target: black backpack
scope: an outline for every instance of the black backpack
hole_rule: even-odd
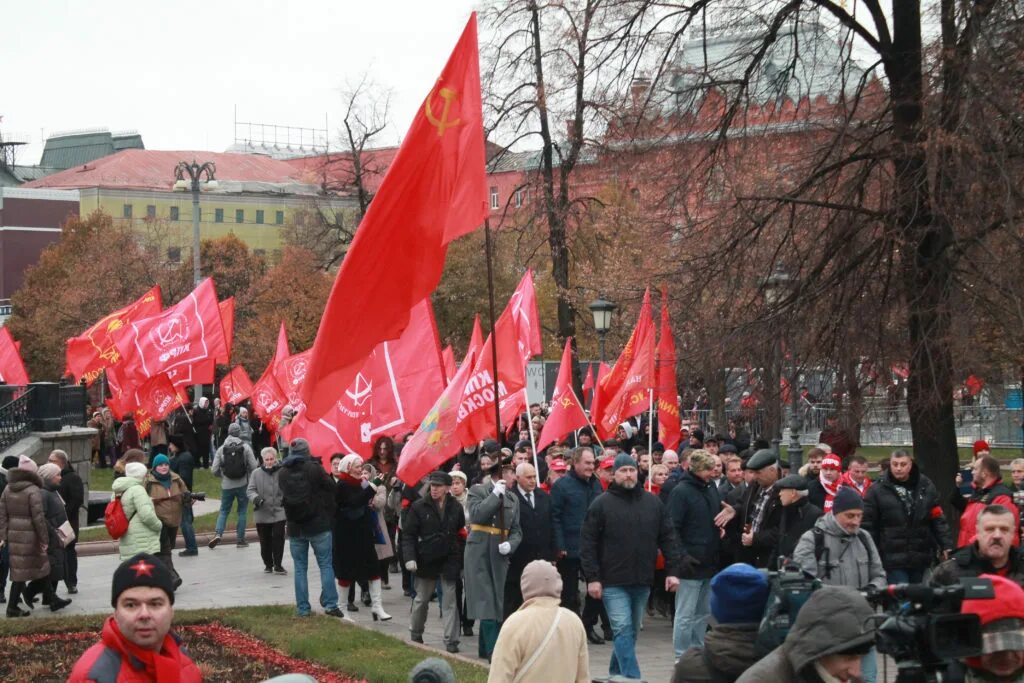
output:
[[[246,477],[248,473],[246,465],[245,448],[243,443],[237,442],[238,443],[225,444],[223,448],[222,471],[223,476],[230,479],[238,479]]]
[[[279,484],[282,493],[284,510],[287,521],[300,524],[310,521],[315,517],[316,513],[313,497],[313,486],[303,466],[283,468],[280,475]]]

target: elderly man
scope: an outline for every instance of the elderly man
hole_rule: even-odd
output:
[[[100,642],[88,649],[75,664],[68,679],[69,683],[81,683],[122,680],[141,681],[175,680],[184,683],[201,683],[201,672],[182,647],[178,638],[170,632],[174,616],[174,577],[159,559],[151,555],[140,553],[124,561],[114,573],[112,584],[112,605],[115,613],[104,624]]]
[[[955,551],[949,560],[942,563],[932,575],[932,582],[939,584],[954,584],[962,577],[976,577],[982,574],[996,574],[1008,577],[1024,586],[1024,553],[1011,542],[1015,534],[1016,513],[1001,505],[990,505],[983,509],[976,518],[975,541]]]
[[[518,548],[511,554],[508,575],[506,579],[504,602],[504,619],[516,611],[523,602],[520,586],[523,571],[530,562],[536,560],[554,561],[554,535],[551,519],[551,497],[537,486],[537,474],[535,468],[530,463],[520,463],[516,469],[516,482],[512,493],[516,498],[518,503],[522,540]]]
[[[672,450],[666,450],[662,458],[662,462],[668,469],[668,478],[662,486],[661,492],[659,496],[664,504],[667,504],[672,490],[681,480],[685,470],[681,465],[680,457],[676,451]]]
[[[782,511],[776,549],[772,554],[769,566],[773,570],[778,568],[780,558],[791,558],[800,538],[813,527],[823,513],[821,509],[808,501],[808,484],[806,479],[799,475],[789,475],[777,481],[775,485]]]
[[[995,599],[964,600],[961,607],[962,614],[976,614],[981,624],[982,638],[982,653],[980,657],[965,660],[968,669],[965,680],[970,683],[981,683],[994,681],[1012,683],[1024,680],[1024,591],[1019,584],[1000,576],[991,576]]]
[[[510,489],[515,482],[515,474],[509,457],[493,465],[483,482],[470,488],[468,495],[470,512],[469,523],[470,530],[465,555],[465,589],[468,619],[479,620],[478,656],[490,660],[498,634],[499,626],[504,614],[503,598],[511,553],[516,551],[522,540],[519,505],[516,497]]]
[[[606,495],[598,496],[587,512],[581,536],[581,560],[589,596],[603,601],[608,614],[613,635],[613,649],[608,674],[640,679],[641,675],[635,647],[654,577],[657,551],[661,549],[666,565],[665,590],[674,592],[679,584],[680,550],[672,526],[671,518],[658,498],[645,491],[637,483],[637,465],[629,455],[619,454],[615,460],[612,483]]]
[[[756,452],[747,462],[747,471],[752,472],[754,478],[753,485],[748,488],[741,502],[737,517],[742,520],[742,529],[739,552],[741,560],[760,568],[766,568],[770,563],[777,545],[782,510],[774,484],[780,477],[777,454],[771,449],[763,449]]]

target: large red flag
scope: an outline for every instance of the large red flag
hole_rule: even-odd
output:
[[[287,404],[287,396],[278,383],[274,373],[275,363],[272,359],[265,371],[253,386],[251,396],[254,412],[265,422],[270,418],[281,411]]]
[[[654,387],[655,379],[654,365],[655,333],[651,312],[650,293],[646,290],[638,320],[629,340],[611,371],[598,385],[601,396],[599,411],[594,412],[594,423],[600,438],[610,438],[623,420],[643,412],[650,407],[650,390]]]
[[[478,357],[483,345],[483,338],[480,320],[480,314],[475,314],[474,321],[464,360],[470,356]]]
[[[235,300],[233,296],[220,302],[218,306],[222,322],[225,342],[225,354],[219,356],[215,359],[217,363],[226,365],[230,364],[230,357],[233,344],[235,312]]]
[[[175,386],[195,383],[194,369],[207,367],[221,354],[226,353],[223,327],[213,281],[208,277],[180,302],[151,317],[130,322],[126,331],[117,342],[117,347],[124,358],[123,379],[137,385],[155,375],[164,372]]]
[[[550,412],[536,445],[538,452],[569,433],[587,424],[588,420],[583,408],[573,390],[572,385],[572,361],[571,339],[567,337],[552,398]]]
[[[288,399],[289,405],[297,408],[302,405],[301,392],[301,387],[308,369],[308,361],[312,353],[312,349],[286,357],[277,363],[275,369],[275,377]]]
[[[150,378],[139,387],[135,393],[136,397],[136,405],[152,419],[158,421],[163,420],[176,409],[189,402],[187,394],[181,389],[174,386],[169,379],[166,374],[162,373]]]
[[[412,310],[410,323],[399,339],[381,343],[366,361],[350,387],[336,401],[330,412],[318,420],[308,420],[301,410],[283,434],[289,439],[302,436],[308,440],[314,453],[355,452],[368,459],[372,454],[372,444],[379,436],[399,434],[414,430],[442,392],[446,385],[436,325],[429,299],[425,299]]]
[[[157,284],[136,301],[103,317],[79,336],[67,339],[66,360],[66,367],[78,383],[84,377],[88,384],[92,384],[104,368],[117,365],[123,357],[116,344],[132,321],[156,315],[162,308],[160,288]]]
[[[662,292],[661,325],[660,336],[657,352],[657,378],[656,401],[658,413],[658,439],[667,449],[677,450],[681,437],[680,431],[681,421],[676,375],[676,355],[668,308],[667,292],[663,287]]]
[[[398,338],[408,324],[410,310],[436,288],[442,274],[448,242],[479,227],[488,213],[476,16],[472,14],[457,45],[414,120],[350,246],[335,280],[316,339],[303,392],[310,416],[318,419],[329,410],[335,398],[350,385],[369,353],[382,341]]]
[[[446,381],[450,381],[454,376],[457,370],[457,365],[455,360],[454,353],[452,346],[450,344],[442,350],[442,359],[445,372]]]
[[[248,375],[243,366],[239,365],[234,368],[221,380],[220,387],[220,395],[222,404],[230,403],[234,405],[238,405],[252,394],[253,385]]]
[[[598,364],[598,370],[595,382],[593,388],[590,403],[590,413],[592,417],[600,411],[600,400],[601,395],[600,386],[604,378],[611,372],[611,368],[603,361]]]
[[[397,471],[397,477],[410,486],[416,486],[424,476],[452,457],[461,445],[460,441],[456,433],[458,415],[461,411],[460,405],[476,360],[473,356],[469,356],[464,361],[458,372],[424,418],[413,436],[403,448]]]
[[[528,269],[510,298],[507,309],[510,313],[515,331],[519,353],[524,367],[523,385],[525,388],[525,367],[532,356],[543,354],[539,317],[533,281],[533,270]],[[502,424],[509,428],[514,424],[517,416],[527,408],[526,392],[521,390],[511,394],[501,402],[500,410]],[[499,366],[503,362],[499,356]]]
[[[19,351],[19,346],[14,340],[8,328],[5,326],[0,329],[0,379],[4,384],[15,385],[25,385],[29,383],[29,378]]]

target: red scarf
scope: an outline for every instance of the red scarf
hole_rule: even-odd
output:
[[[831,511],[834,497],[842,484],[843,479],[842,476],[832,483],[829,482],[823,477],[823,470],[819,475],[819,480],[826,493],[823,512],[827,513]]]
[[[356,487],[360,487],[362,484],[362,479],[357,479],[346,472],[344,472],[337,476],[340,482]]]
[[[176,641],[170,634],[166,635],[159,651],[144,649],[127,640],[120,631],[112,615],[104,624],[102,634],[102,642],[109,648],[119,653],[127,665],[131,666],[132,659],[142,663],[148,676],[158,683],[181,683],[181,671],[186,657],[180,650]]]

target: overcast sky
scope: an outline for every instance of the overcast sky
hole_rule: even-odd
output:
[[[318,128],[328,125],[332,138],[337,135],[342,110],[339,90],[368,71],[376,82],[393,90],[392,109],[393,130],[384,142],[396,143],[444,64],[477,0],[291,0],[287,2],[221,0],[160,2],[152,0],[81,2],[70,0],[35,0],[6,3],[0,14],[5,30],[0,45],[0,63],[5,65],[0,101],[1,126],[7,140],[16,132],[34,143],[17,158],[19,163],[37,163],[45,136],[57,131],[98,127],[139,130],[147,148],[224,151],[234,141],[233,124],[236,106],[239,120]]]

